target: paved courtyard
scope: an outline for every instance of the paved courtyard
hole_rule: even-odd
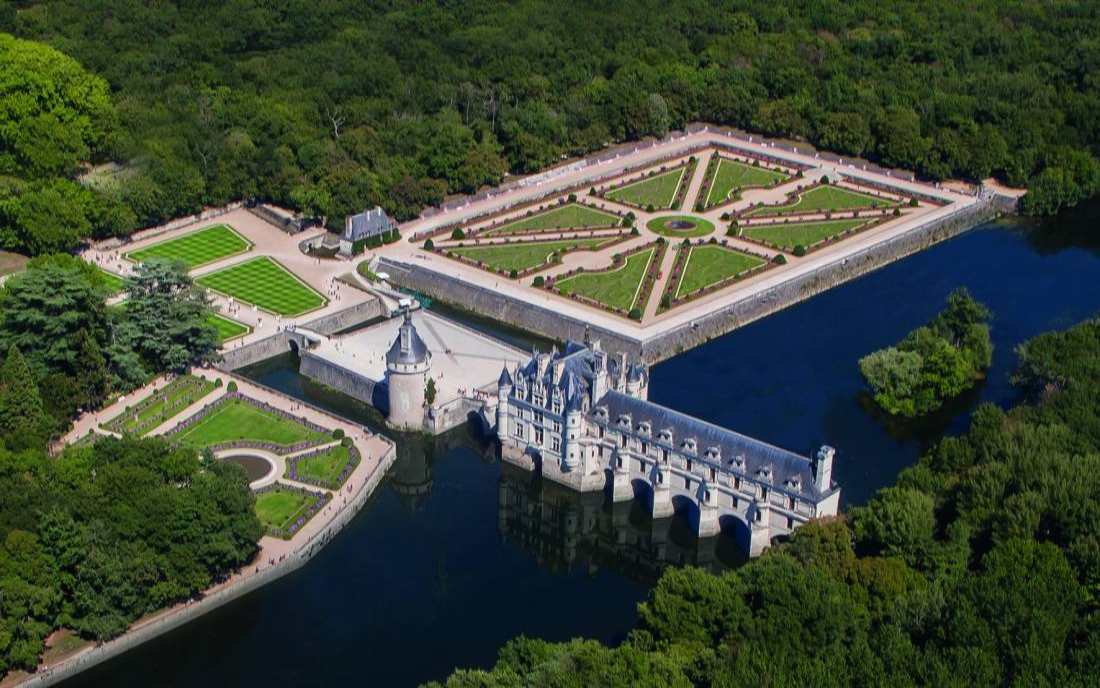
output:
[[[436,381],[437,393],[436,405],[441,405],[460,397],[475,397],[477,389],[495,385],[504,364],[514,365],[526,361],[530,354],[427,311],[417,310],[411,316],[418,333],[432,354],[431,372]],[[310,352],[352,370],[379,382],[385,377],[385,354],[397,335],[402,319],[392,318],[373,326],[344,336],[325,338]]]

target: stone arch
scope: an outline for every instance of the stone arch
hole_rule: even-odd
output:
[[[693,531],[697,532],[699,523],[700,513],[700,509],[696,500],[689,496],[682,494],[677,494],[672,496],[671,500],[674,514],[679,517],[684,518],[691,527]]]
[[[729,538],[735,541],[745,552],[749,552],[751,541],[751,526],[741,515],[733,513],[724,513],[719,518],[719,526],[722,536]]]
[[[631,486],[635,500],[647,507],[652,506],[653,496],[653,488],[649,481],[642,478],[635,478],[631,480]]]

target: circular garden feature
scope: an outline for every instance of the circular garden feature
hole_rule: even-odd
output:
[[[693,216],[665,216],[650,220],[646,225],[649,230],[659,235],[671,238],[692,238],[705,236],[711,234],[715,228],[714,224],[702,218]]]
[[[270,461],[264,457],[251,454],[232,454],[218,457],[218,460],[238,465],[244,469],[251,484],[266,477],[276,469],[275,465]]]

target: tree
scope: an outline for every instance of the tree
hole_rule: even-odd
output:
[[[217,330],[209,323],[210,310],[205,292],[195,286],[182,265],[160,260],[149,260],[137,266],[127,284],[128,298],[124,319],[130,326],[126,331],[130,346],[155,370],[169,370],[181,372],[191,365],[202,363],[215,356],[218,346]]]
[[[45,448],[53,423],[44,409],[37,385],[25,360],[16,346],[10,346],[0,374],[0,439],[8,448],[16,450],[27,448]]]
[[[434,378],[428,377],[425,387],[424,392],[425,403],[430,406],[434,404],[437,394],[436,384]]]
[[[934,503],[932,497],[913,489],[892,487],[880,490],[874,499],[865,507],[853,510],[853,528],[857,542],[872,552],[902,558],[913,567],[919,563],[933,540],[935,526]]]

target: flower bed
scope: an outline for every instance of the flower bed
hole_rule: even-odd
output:
[[[289,540],[321,510],[332,498],[332,494],[328,492],[318,492],[302,487],[276,482],[253,491],[258,498],[264,494],[276,492],[290,493],[305,499],[304,505],[289,520],[281,525],[264,524],[266,534],[280,539]]]
[[[128,433],[141,436],[173,417],[186,408],[212,391],[216,385],[206,379],[190,375],[183,375],[173,379],[166,386],[150,395],[132,407],[127,407],[123,412],[102,426],[107,430],[121,434]],[[143,419],[142,415],[158,406],[163,408]]]

